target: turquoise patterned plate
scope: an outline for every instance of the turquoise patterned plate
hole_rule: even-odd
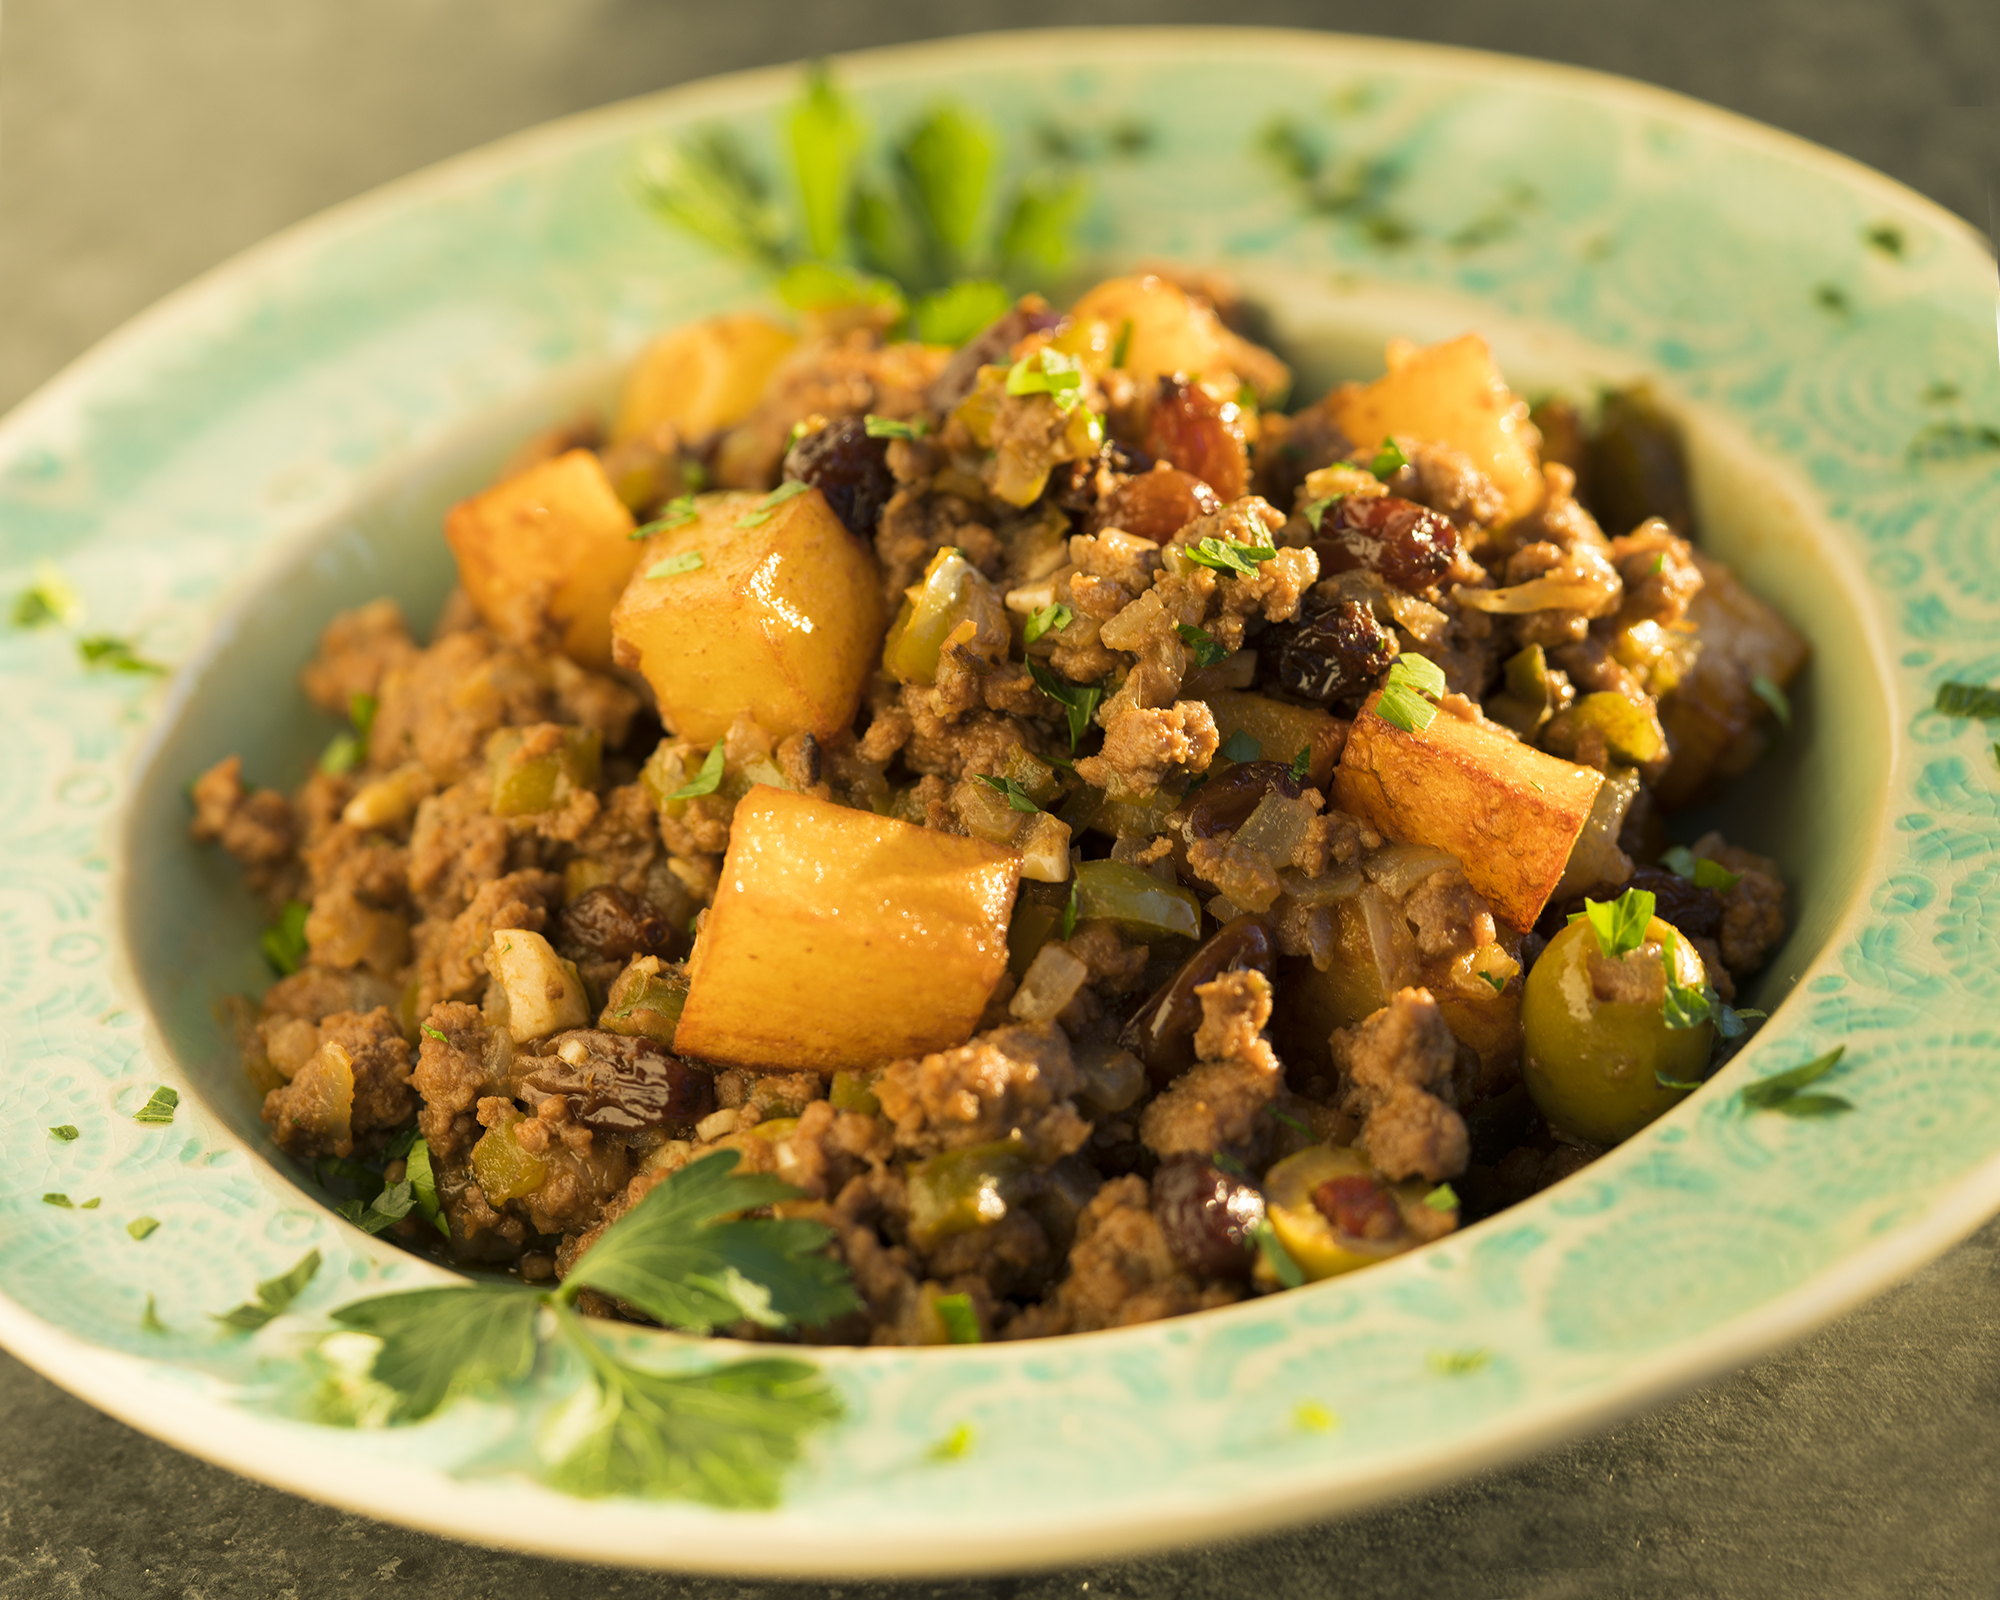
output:
[[[1260,294],[1313,378],[1375,371],[1383,337],[1486,330],[1517,385],[1532,391],[1656,374],[1691,431],[1708,540],[1809,633],[1817,650],[1787,748],[1746,780],[1726,826],[1783,859],[1800,918],[1759,997],[1774,1019],[1709,1089],[1571,1181],[1418,1254],[1344,1280],[1170,1323],[1035,1345],[825,1355],[846,1406],[768,1513],[557,1496],[520,1469],[563,1376],[399,1430],[340,1430],[305,1420],[299,1355],[332,1307],[365,1291],[443,1276],[322,1210],[267,1147],[212,1005],[260,982],[256,911],[228,868],[184,844],[184,782],[222,752],[245,750],[267,781],[291,782],[326,735],[291,684],[316,629],[335,609],[387,590],[426,616],[450,579],[436,519],[530,427],[595,394],[652,329],[758,296],[737,268],[662,226],[635,201],[631,174],[662,139],[721,122],[769,164],[793,70],[710,82],[554,125],[435,169],[284,235],[170,299],[79,363],[0,426],[0,593],[57,563],[88,615],[0,631],[7,743],[0,790],[0,1341],[77,1394],[177,1446],[303,1494],[472,1539],[613,1562],[816,1575],[1016,1567],[1241,1532],[1436,1483],[1604,1421],[1797,1335],[1939,1253],[2000,1201],[2000,787],[1990,727],[1929,710],[1939,682],[2000,676],[2000,406],[1992,257],[1957,219],[1867,171],[1768,130],[1633,84],[1494,57],[1300,33],[1154,31],[1012,35],[858,56],[839,69],[880,136],[946,95],[978,110],[1020,151],[1055,124],[1092,188],[1084,240],[1101,264],[1154,256],[1230,265]],[[1857,1109],[1817,1121],[1745,1111],[1742,1085],[1843,1044],[1828,1086]],[[287,1315],[248,1335],[212,1321],[315,1247],[326,1263]],[[118,636],[170,676],[83,665],[84,636]],[[180,1092],[171,1123],[134,1120],[158,1084]],[[1319,161],[1272,161],[1271,123]],[[634,1333],[668,1360],[702,1359],[684,1340]]]

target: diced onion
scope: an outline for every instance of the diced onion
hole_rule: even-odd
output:
[[[1088,966],[1059,943],[1050,943],[1043,946],[1030,964],[1009,1004],[1009,1013],[1022,1021],[1037,1022],[1051,1020],[1071,1003],[1089,976]]]

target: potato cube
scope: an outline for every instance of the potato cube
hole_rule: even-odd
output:
[[[1106,364],[1122,342],[1123,367],[1147,392],[1160,376],[1204,377],[1213,381],[1234,377],[1251,385],[1264,403],[1271,403],[1289,389],[1291,377],[1288,367],[1270,352],[1240,337],[1223,323],[1209,304],[1193,297],[1171,280],[1151,273],[1105,280],[1084,293],[1071,309],[1071,332],[1056,339],[1057,348],[1078,355],[1098,371],[1095,354]]]
[[[616,494],[595,454],[581,448],[541,463],[453,507],[446,518],[446,537],[457,559],[462,584],[486,625],[510,643],[531,648],[558,648],[581,665],[602,671],[611,665],[611,612],[639,556],[632,516]]]
[[[1571,851],[1587,820],[1604,777],[1596,771],[1554,757],[1518,741],[1493,724],[1440,711],[1423,733],[1408,733],[1375,714],[1377,695],[1368,701],[1351,728],[1335,777],[1334,803],[1392,839],[1429,845],[1455,855],[1469,880],[1502,919],[1521,931],[1530,928],[1562,877]]]
[[[1391,434],[1444,443],[1466,453],[1505,496],[1510,520],[1530,512],[1543,497],[1543,482],[1538,459],[1538,437],[1528,419],[1528,406],[1510,393],[1483,338],[1469,333],[1454,340],[1420,349],[1401,339],[1389,343],[1386,375],[1367,385],[1344,385],[1321,402],[1341,431],[1362,450],[1373,451]]]
[[[1019,858],[1010,850],[760,785],[737,805],[718,890],[689,963],[689,993],[677,1027],[675,1049],[690,1056],[759,1067],[836,1072],[956,1046],[970,1036],[1008,962],[1008,922],[1019,882]]]
[[[1263,760],[1291,763],[1302,748],[1310,750],[1308,784],[1324,790],[1331,777],[1347,734],[1348,722],[1320,709],[1288,704],[1246,691],[1222,690],[1209,693],[1206,698],[1223,743],[1240,731],[1259,741]]]
[[[764,318],[746,313],[708,318],[680,327],[659,338],[638,358],[628,376],[620,401],[614,436],[619,441],[652,436],[662,424],[670,424],[682,438],[699,439],[744,421],[757,406],[772,372],[798,342],[791,332]]]
[[[663,722],[679,737],[704,745],[721,737],[745,710],[775,739],[806,731],[825,740],[849,728],[883,644],[885,610],[875,556],[835,516],[818,490],[789,485],[769,496],[737,492],[702,496],[694,520],[651,537],[611,618],[618,663],[641,671],[654,690]]]

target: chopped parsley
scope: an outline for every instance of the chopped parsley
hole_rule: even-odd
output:
[[[79,1203],[79,1209],[88,1210],[100,1208],[101,1202],[101,1197],[94,1197]]]
[[[1929,424],[1918,430],[1907,449],[1907,460],[1913,465],[1927,461],[1965,460],[1978,455],[2000,452],[2000,427],[1952,421]]]
[[[1698,988],[1680,983],[1677,967],[1677,936],[1669,927],[1662,941],[1661,959],[1665,977],[1665,992],[1662,1005],[1664,1019],[1669,1030],[1688,1030],[1710,1021],[1719,1021],[1720,999],[1707,985]]]
[[[386,1186],[365,1205],[360,1199],[348,1199],[334,1208],[341,1217],[372,1235],[380,1234],[405,1218],[415,1204],[412,1183],[407,1179],[396,1184]]]
[[[1725,894],[1740,882],[1741,875],[1708,858],[1695,856],[1688,847],[1676,845],[1661,856],[1661,863],[1680,878],[1694,883],[1697,887]]]
[[[1456,1212],[1460,1207],[1459,1197],[1449,1183],[1442,1183],[1425,1196],[1422,1203],[1428,1208],[1441,1213]]]
[[[1426,1364],[1436,1373],[1447,1376],[1464,1376],[1480,1371],[1490,1363],[1491,1357],[1488,1351],[1479,1349],[1440,1351],[1429,1352]]]
[[[420,1028],[421,1035],[449,1044],[449,1038],[444,1032],[428,1024],[423,1024]]]
[[[1664,571],[1666,559],[1666,551],[1657,553],[1648,571],[1648,576],[1661,575]]]
[[[1655,914],[1656,896],[1650,891],[1629,888],[1613,902],[1601,902],[1586,898],[1583,913],[1595,935],[1600,952],[1606,958],[1615,959],[1640,948],[1645,942],[1649,925]],[[1673,975],[1669,968],[1669,984]]]
[[[1301,508],[1300,513],[1316,533],[1321,531],[1322,520],[1327,510],[1344,498],[1344,493],[1311,500]]]
[[[158,1315],[155,1295],[149,1293],[140,1320],[141,1330],[151,1334],[165,1335],[171,1331],[161,1320]]]
[[[893,419],[868,413],[864,418],[865,433],[869,438],[914,440],[924,437],[929,431],[928,423],[922,418],[911,421]]]
[[[923,344],[956,347],[965,343],[1006,313],[1013,302],[1002,284],[986,279],[967,279],[952,283],[920,299],[912,313],[916,336]]]
[[[1901,259],[1906,251],[1906,237],[1900,228],[1891,223],[1878,223],[1862,229],[1862,237],[1864,242],[1892,258]]]
[[[974,774],[976,779],[1004,796],[1011,810],[1028,814],[1038,813],[1042,810],[1015,779],[986,774]]]
[[[1078,919],[1080,882],[1072,875],[1071,888],[1064,907],[1060,924],[1061,938],[1066,941],[1074,935]]]
[[[1278,552],[1276,547],[1235,543],[1217,536],[1208,536],[1196,544],[1181,547],[1182,556],[1196,564],[1214,569],[1227,578],[1256,577],[1258,567],[1264,562],[1274,559]]]
[[[264,930],[260,938],[260,947],[269,965],[281,976],[290,976],[301,969],[308,951],[305,929],[309,908],[304,902],[290,901],[284,907],[275,923]]]
[[[1782,728],[1788,731],[1792,728],[1792,708],[1788,697],[1783,689],[1766,675],[1758,674],[1752,678],[1750,686],[1752,691],[1769,709]]]
[[[669,803],[683,801],[711,794],[717,790],[724,774],[725,754],[723,742],[718,740],[710,748],[701,767],[696,775],[666,797]]]
[[[318,762],[319,770],[329,775],[342,775],[352,770],[361,761],[362,747],[359,740],[351,733],[340,733],[332,738],[323,751]]]
[[[163,665],[140,657],[131,641],[108,635],[98,635],[80,639],[77,646],[79,654],[86,666],[93,669],[100,668],[121,673],[164,675],[168,669]]]
[[[1104,684],[1074,684],[1063,678],[1040,662],[1030,661],[1028,665],[1031,676],[1040,692],[1063,706],[1066,713],[1072,751],[1079,746],[1105,693]]]
[[[693,493],[686,493],[669,500],[663,509],[661,516],[636,527],[628,537],[633,541],[643,540],[655,534],[674,530],[696,520],[699,516]],[[796,440],[801,425],[795,426],[792,443]]]
[[[157,1086],[147,1102],[132,1116],[135,1122],[150,1125],[167,1125],[173,1122],[179,1099],[177,1091],[167,1086]]]
[[[354,692],[349,699],[349,718],[356,737],[365,743],[370,735],[375,718],[379,709],[379,702],[376,696],[365,692]]]
[[[35,568],[35,582],[17,595],[11,613],[12,622],[17,628],[32,629],[54,622],[71,624],[81,619],[83,608],[80,598],[63,574],[49,562],[41,562]]]
[[[1309,744],[1301,747],[1292,759],[1289,769],[1290,775],[1293,781],[1302,785],[1309,779],[1312,761],[1312,748]]]
[[[1238,728],[1220,746],[1217,753],[1220,758],[1239,765],[1261,760],[1263,753],[1262,743],[1246,730]]]
[[[1740,1092],[1746,1110],[1775,1110],[1788,1116],[1805,1118],[1840,1114],[1853,1109],[1852,1103],[1842,1096],[1806,1090],[1838,1065],[1844,1054],[1844,1046],[1839,1046],[1797,1067],[1767,1076],[1744,1087]]]
[[[1328,1432],[1336,1425],[1336,1418],[1328,1408],[1318,1402],[1304,1401],[1295,1406],[1292,1414],[1294,1423],[1302,1432]]]
[[[685,551],[657,562],[647,569],[644,575],[647,580],[661,579],[681,575],[701,569],[705,564],[703,555],[698,551]]]
[[[1219,1170],[1231,1176],[1246,1179],[1249,1175],[1248,1170],[1241,1161],[1226,1151],[1219,1149],[1211,1151],[1211,1164]]]
[[[1423,734],[1438,714],[1434,700],[1445,692],[1446,680],[1442,669],[1421,655],[1405,652],[1390,667],[1384,687],[1375,707],[1378,716],[1406,733]]]
[[[1249,1230],[1262,1259],[1286,1289],[1301,1287],[1305,1280],[1304,1272],[1279,1238],[1267,1215],[1258,1219]]]
[[[239,1305],[226,1313],[216,1314],[214,1320],[238,1331],[253,1332],[265,1326],[285,1311],[315,1276],[321,1264],[321,1254],[315,1249],[306,1254],[287,1272],[257,1285],[254,1299]]]
[[[158,1220],[150,1216],[141,1216],[128,1223],[126,1230],[135,1241],[144,1241],[162,1225]]]
[[[43,1203],[65,1209],[74,1209],[74,1205],[67,1194],[59,1192],[46,1192],[41,1196]]]
[[[1313,1136],[1311,1127],[1305,1122],[1293,1115],[1267,1103],[1264,1108],[1265,1112],[1276,1121],[1293,1131],[1309,1138]]]
[[[1115,370],[1124,368],[1129,355],[1134,329],[1133,319],[1128,317],[1122,321],[1112,349],[1111,358],[1111,365]]]
[[[977,1318],[969,1294],[958,1293],[938,1296],[933,1304],[950,1343],[957,1345],[982,1343],[982,1338]]]
[[[73,1125],[66,1124],[54,1126],[48,1129],[49,1135],[63,1142],[72,1142],[80,1138],[80,1131]]]
[[[1016,397],[1048,393],[1060,411],[1071,411],[1081,400],[1082,371],[1079,362],[1045,346],[1017,360],[1009,370],[1005,383],[1005,394]]]
[[[1408,458],[1393,439],[1385,438],[1370,464],[1371,475],[1384,482],[1410,463]]]
[[[1477,975],[1487,984],[1496,995],[1503,993],[1507,985],[1506,979],[1481,969]]]
[[[1073,612],[1065,603],[1052,602],[1035,611],[1028,620],[1024,628],[1024,642],[1033,644],[1050,632],[1060,633],[1068,627],[1073,618]]]
[[[761,499],[754,508],[740,515],[733,525],[741,530],[757,527],[768,521],[774,510],[785,502],[810,491],[812,486],[802,481],[794,480],[782,484]]]
[[[1217,641],[1205,630],[1197,626],[1183,623],[1176,625],[1177,636],[1190,648],[1195,665],[1200,668],[1213,667],[1229,657],[1230,650]]]
[[[1939,685],[1933,708],[1943,715],[1959,718],[1986,720],[2000,718],[2000,689],[1955,681],[1948,681]]]
[[[946,1435],[929,1449],[928,1453],[931,1459],[942,1461],[958,1460],[967,1455],[975,1443],[976,1433],[969,1423],[959,1423]]]

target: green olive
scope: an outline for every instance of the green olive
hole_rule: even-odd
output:
[[[1527,976],[1522,1005],[1526,1085],[1535,1103],[1555,1131],[1596,1144],[1621,1142],[1680,1101],[1689,1090],[1668,1088],[1662,1080],[1690,1084],[1703,1076],[1713,1044],[1712,1024],[1677,1030],[1668,1027],[1663,1007],[1665,979],[1660,952],[1671,936],[1678,982],[1699,990],[1706,982],[1705,969],[1689,941],[1655,916],[1641,948],[1614,960],[1603,956],[1589,920],[1579,917],[1552,941]]]

